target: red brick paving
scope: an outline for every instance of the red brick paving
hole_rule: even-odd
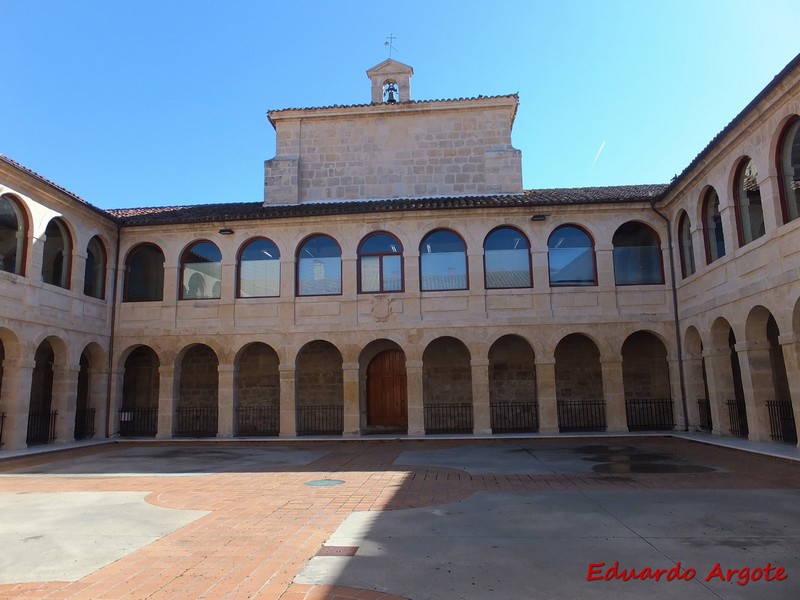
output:
[[[190,476],[134,476],[28,475],[24,478],[0,477],[0,492],[149,491],[147,501],[161,507],[210,511],[206,516],[75,582],[18,583],[0,586],[0,598],[92,599],[259,598],[270,600],[388,600],[401,598],[370,590],[293,583],[293,579],[351,512],[410,508],[455,501],[478,491],[617,489],[800,488],[798,464],[672,438],[646,438],[619,440],[594,438],[587,444],[625,443],[647,451],[674,454],[692,462],[717,466],[720,472],[696,474],[634,474],[470,475],[461,471],[433,468],[393,466],[399,452],[498,442],[436,440],[397,442],[362,441],[298,442],[292,448],[329,451],[326,456],[306,466],[277,468],[256,472],[231,472]],[[91,454],[99,456],[126,446],[106,446],[0,461],[0,472]],[[516,440],[507,442],[511,447],[565,445],[566,440]],[[343,479],[345,484],[331,487],[310,487],[305,482],[325,478]]]

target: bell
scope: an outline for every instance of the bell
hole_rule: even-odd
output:
[[[397,97],[396,99],[397,89],[396,84],[392,82],[393,83],[389,83],[386,89],[387,98],[386,101],[387,103],[392,104],[397,103]]]

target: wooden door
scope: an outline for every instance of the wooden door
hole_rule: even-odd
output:
[[[401,350],[387,350],[376,355],[369,364],[367,371],[367,426],[372,426],[396,428],[407,428],[407,409],[405,355]]]

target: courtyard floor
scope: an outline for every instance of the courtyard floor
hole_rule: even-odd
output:
[[[591,436],[583,438],[439,439],[114,442],[43,453],[25,452],[0,460],[0,598],[262,598],[271,600],[354,599],[570,599],[657,597],[661,599],[797,599],[800,595],[800,455],[795,448],[779,447],[777,457],[670,436]]]

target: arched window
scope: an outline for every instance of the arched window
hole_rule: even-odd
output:
[[[15,200],[7,196],[0,196],[0,270],[24,276],[24,253],[27,225],[24,213]]]
[[[710,187],[706,192],[704,196],[702,213],[703,219],[703,230],[706,255],[706,263],[709,264],[718,259],[726,255],[725,243],[719,207],[719,197],[715,189]]]
[[[215,244],[209,241],[198,241],[189,246],[183,253],[181,260],[181,299],[205,299],[220,298],[221,286],[221,253]]]
[[[573,225],[565,225],[557,228],[552,232],[548,240],[548,257],[550,286],[597,285],[593,239],[582,229]]]
[[[420,245],[420,277],[421,291],[458,290],[468,289],[466,246],[460,236],[451,230],[437,230],[424,237]]]
[[[529,243],[525,235],[515,228],[509,227],[499,227],[490,232],[484,240],[484,261],[485,289],[522,288],[532,287],[531,260]]]
[[[682,277],[685,278],[695,273],[695,263],[693,247],[691,235],[691,226],[687,213],[682,211],[678,223],[679,248],[681,264],[681,269]]]
[[[87,252],[84,279],[84,294],[96,298],[104,299],[105,289],[106,253],[103,245],[99,237],[94,236],[90,241],[87,247]]]
[[[784,222],[788,222],[800,217],[800,117],[796,117],[788,125],[783,134],[782,140],[778,148],[779,154],[778,160],[779,174],[781,181],[781,199]]]
[[[373,233],[362,240],[358,250],[359,293],[386,292],[402,291],[404,283],[403,272],[403,248],[398,239],[389,233]]]
[[[240,251],[238,266],[238,297],[244,298],[249,297],[276,297],[280,295],[280,253],[276,245],[270,240],[263,238],[257,238],[247,242]]]
[[[50,221],[45,231],[45,238],[42,267],[42,280],[46,283],[68,289],[69,288],[70,270],[71,240],[67,228],[59,218]]]
[[[620,226],[612,238],[615,279],[616,285],[657,284],[664,283],[660,246],[658,237],[650,227],[642,223],[630,221]]]
[[[160,248],[151,244],[140,244],[130,251],[126,260],[126,277],[123,297],[123,301],[130,302],[155,301],[163,301],[164,255]]]
[[[734,195],[740,247],[745,245],[763,236],[765,232],[760,189],[758,183],[758,174],[754,161],[746,156],[739,164],[735,180]]]
[[[299,248],[297,256],[297,292],[299,296],[332,295],[342,294],[341,268],[341,250],[337,242],[332,238],[326,235],[316,235],[306,240]]]

